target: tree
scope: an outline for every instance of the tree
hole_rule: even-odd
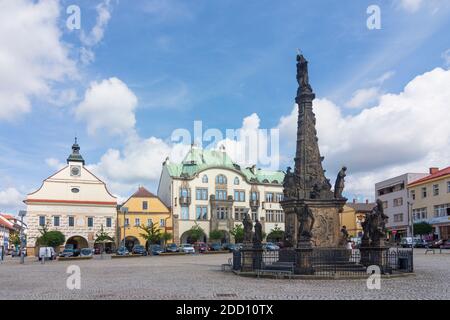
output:
[[[161,241],[162,239],[164,246],[167,242],[168,241],[172,239],[172,234],[170,233],[165,232],[161,234]]]
[[[20,240],[20,234],[17,232],[15,232],[11,234],[9,239],[11,244],[12,244],[17,247],[18,246],[19,246],[21,241]]]
[[[140,229],[144,231],[144,233],[140,233],[140,236],[144,238],[148,243],[149,245],[154,244],[156,244],[160,242],[162,234],[158,224],[157,223],[153,223],[147,226],[143,225],[139,226]]]
[[[191,241],[195,243],[196,242],[204,235],[204,231],[196,222],[195,224],[188,232],[189,237],[191,240]]]
[[[40,236],[37,240],[38,245],[42,246],[46,246],[55,248],[60,246],[64,244],[65,242],[65,237],[63,233],[55,230],[56,231],[47,231]]]
[[[419,222],[421,223],[416,223],[413,225],[414,235],[421,235],[419,236],[430,234],[433,230],[433,226],[426,222]]]
[[[113,242],[114,240],[114,238],[110,236],[109,235],[108,233],[104,231],[103,225],[101,225],[101,229],[97,232],[95,242],[96,243]]]
[[[267,236],[267,238],[273,241],[277,242],[282,240],[284,236],[284,231],[276,224],[274,228],[270,232]]]
[[[210,231],[209,238],[214,241],[215,240],[221,240],[223,238],[224,234],[225,233],[221,230],[216,230],[218,229]]]
[[[244,237],[244,231],[243,226],[244,225],[241,224],[237,225],[233,228],[230,230],[230,234],[234,237],[235,241],[235,243],[240,243],[243,241]]]

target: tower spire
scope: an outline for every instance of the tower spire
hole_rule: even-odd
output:
[[[72,146],[72,152],[69,156],[67,160],[67,163],[72,162],[81,162],[84,166],[85,162],[83,158],[80,153],[80,146],[79,146],[77,141],[77,137],[75,137],[74,142],[74,143]]]

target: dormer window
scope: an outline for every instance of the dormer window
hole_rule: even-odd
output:
[[[203,183],[208,183],[208,177],[205,173],[205,175],[203,175],[202,180]]]
[[[72,193],[79,193],[80,189],[76,187],[73,187],[71,190]]]
[[[217,176],[216,177],[216,184],[227,184],[227,180],[226,176],[225,176],[221,174]]]
[[[240,181],[238,177],[235,177],[234,181],[234,185],[239,185],[240,183]]]

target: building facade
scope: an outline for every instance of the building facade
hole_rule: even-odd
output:
[[[145,233],[139,226],[147,226],[156,225],[160,229],[161,233],[169,233],[173,235],[173,229],[171,212],[163,202],[156,196],[143,187],[139,187],[137,191],[127,200],[121,206],[127,208],[127,212],[118,211],[117,222],[118,229],[117,232],[117,239],[120,239],[121,244],[123,245],[125,234],[125,246],[130,250],[136,245],[145,245],[148,249],[148,244],[141,234]]]
[[[105,184],[85,167],[85,162],[79,152],[80,148],[76,141],[72,147],[72,153],[67,160],[67,165],[59,171],[43,181],[41,187],[36,191],[27,195],[25,202],[27,206],[27,222],[28,226],[27,241],[27,248],[28,254],[35,254],[36,239],[40,236],[40,230],[45,226],[50,230],[60,230],[65,236],[66,244],[70,244],[79,249],[94,246],[96,234],[102,229],[112,237],[115,235],[117,214],[117,199],[108,190]]]
[[[254,166],[249,168],[243,168],[233,162],[223,149],[219,150],[203,150],[193,146],[181,163],[173,163],[168,159],[164,162],[157,194],[163,202],[172,210],[173,216],[174,240],[178,243],[190,242],[189,233],[192,227],[198,225],[204,230],[204,236],[200,241],[209,242],[209,233],[214,230],[221,230],[223,234],[222,242],[233,242],[234,238],[229,232],[236,226],[241,224],[245,214],[249,213],[254,221],[259,220],[263,226],[263,231],[268,235],[276,226],[284,231],[284,213],[279,203],[283,198],[282,184],[284,177],[284,173],[280,171],[267,171],[258,169]]]
[[[366,214],[370,213],[373,209],[375,207],[375,203],[370,203],[367,201],[363,203],[359,203],[354,200],[354,201],[345,205],[343,209],[342,213],[340,213],[340,222],[341,228],[345,226],[350,237],[362,237],[363,233],[362,223],[365,219]]]
[[[435,238],[446,239],[450,239],[450,167],[440,170],[437,168],[430,168],[429,175],[413,182],[408,185],[408,193],[412,211],[412,215],[414,223],[425,221],[432,225],[434,229],[433,231]]]
[[[399,241],[403,237],[411,235],[411,228],[410,205],[408,202],[408,196],[407,187],[409,183],[424,177],[428,174],[425,173],[408,173],[395,177],[386,180],[375,184],[375,199],[379,199],[383,202],[385,214],[389,217],[387,225],[389,233],[389,237],[393,237],[395,241]]]

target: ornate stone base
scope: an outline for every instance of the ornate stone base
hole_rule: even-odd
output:
[[[371,266],[369,265],[388,266],[389,264],[388,257],[389,247],[384,246],[380,246],[376,247],[375,246],[365,247],[360,247],[361,259],[361,264],[366,267]],[[384,273],[389,272],[389,270],[380,270]]]
[[[298,217],[295,212],[295,207],[302,207],[306,205],[311,209],[315,220],[312,231],[312,247],[338,247],[340,240],[340,224],[339,215],[347,199],[344,198],[340,199],[333,199],[329,200],[321,199],[293,200],[288,200],[281,202],[285,215],[286,234],[292,244],[295,244],[299,245],[301,241],[298,236],[298,230],[299,226]],[[305,241],[303,245],[307,245]]]
[[[296,255],[297,257],[294,272],[296,274],[306,275],[310,275],[314,274],[314,271],[312,263],[312,259],[313,249],[311,248],[297,248],[299,249],[295,249]]]

